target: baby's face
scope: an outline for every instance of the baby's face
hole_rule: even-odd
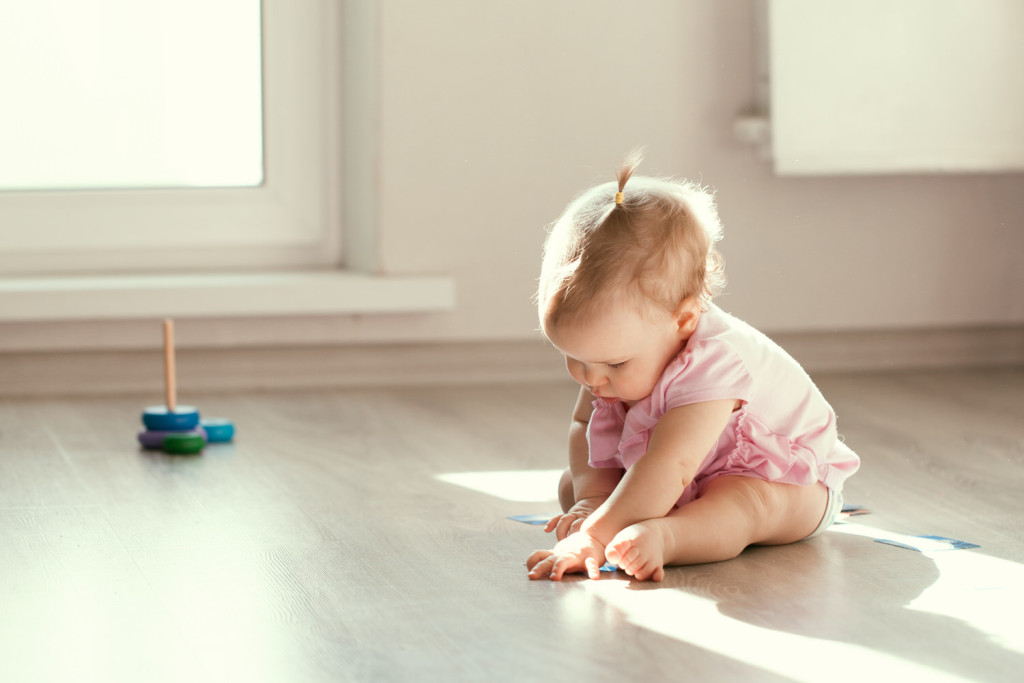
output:
[[[625,306],[613,305],[581,322],[561,322],[553,326],[545,323],[544,331],[548,338],[565,356],[567,368],[572,377],[598,398],[610,401],[620,400],[631,404],[649,395],[667,365],[681,350],[692,331],[692,325],[681,326],[673,316],[662,310],[649,310],[645,316]]]

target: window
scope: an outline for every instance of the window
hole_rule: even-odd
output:
[[[46,89],[62,67],[46,62],[46,69],[6,69],[11,59],[41,58],[34,42],[38,37],[51,51],[71,53],[71,69],[114,70],[122,60],[133,60],[120,74],[144,87],[136,89],[116,80],[100,92],[149,93],[148,119],[108,106],[102,115],[47,93],[51,107],[75,110],[55,112],[0,107],[0,117],[43,118],[50,130],[59,127],[70,143],[92,152],[78,168],[55,168],[34,158],[35,176],[22,162],[0,166],[0,321],[101,320],[164,317],[277,316],[451,311],[455,303],[454,280],[447,276],[378,274],[375,207],[378,23],[376,3],[329,0],[146,0],[35,0],[0,4],[0,91],[8,102],[17,88]],[[209,112],[222,87],[241,110]],[[155,96],[151,87],[159,70],[180,88]],[[167,43],[172,50],[136,56],[149,42]],[[117,49],[102,44],[107,31],[126,33]],[[175,123],[159,136],[151,134],[152,117]],[[200,85],[196,70],[216,74],[213,84]],[[105,132],[107,141],[82,129],[89,122]],[[155,147],[159,138],[164,151],[154,156],[134,147]],[[215,146],[220,148],[217,164],[205,159]],[[133,162],[159,160],[142,172]],[[347,219],[342,253],[341,208]],[[36,146],[61,147],[37,136]],[[345,147],[344,187],[341,182],[342,143]],[[199,166],[179,159],[200,156]],[[18,138],[0,138],[13,149]]]
[[[0,5],[0,83],[5,99],[0,118],[0,275],[64,272],[171,271],[236,268],[280,268],[339,264],[341,258],[338,198],[340,57],[336,3],[316,0],[149,0],[37,0]]]

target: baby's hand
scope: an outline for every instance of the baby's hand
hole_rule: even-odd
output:
[[[560,541],[577,532],[585,519],[597,509],[608,497],[581,499],[564,514],[557,515],[547,522],[544,530],[549,533],[553,531],[556,533],[556,538]]]
[[[586,572],[591,579],[598,579],[600,567],[606,562],[603,544],[587,534],[580,531],[561,541],[551,550],[537,550],[527,559],[528,575],[531,580],[547,578],[558,582],[566,573]]]

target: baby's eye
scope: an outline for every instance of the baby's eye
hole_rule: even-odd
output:
[[[618,369],[622,367],[626,364],[627,361],[621,361],[623,362],[615,363],[609,363],[608,366],[613,369]]]

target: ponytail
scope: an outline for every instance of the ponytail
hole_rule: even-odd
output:
[[[614,199],[616,206],[624,204],[624,192],[625,186],[639,165],[643,158],[644,152],[644,148],[637,148],[628,155],[623,161],[619,169],[617,176],[618,183],[617,186],[618,190],[615,195]]]

